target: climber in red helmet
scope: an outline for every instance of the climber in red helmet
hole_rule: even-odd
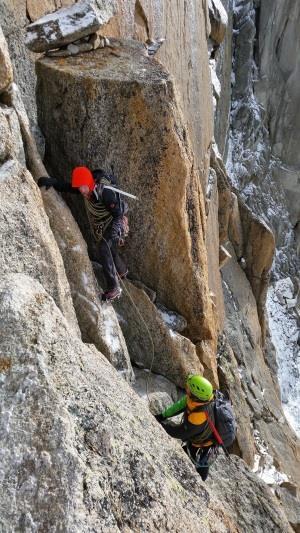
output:
[[[52,186],[59,192],[64,192],[79,193],[83,196],[86,209],[94,238],[99,245],[99,253],[104,275],[107,285],[107,290],[103,293],[102,300],[106,301],[110,301],[121,296],[121,290],[118,279],[126,277],[128,271],[118,251],[118,246],[124,245],[124,240],[128,233],[128,223],[126,215],[128,210],[127,204],[121,197],[119,193],[107,188],[106,185],[115,184],[115,178],[105,173],[102,169],[98,169],[91,171],[86,167],[76,167],[72,172],[72,183],[62,183],[55,178],[45,177],[41,177],[38,181],[39,187],[45,186],[47,189]]]

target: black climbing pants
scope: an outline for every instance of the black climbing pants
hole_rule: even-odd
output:
[[[127,268],[121,257],[118,252],[117,245],[113,243],[112,236],[112,228],[113,227],[109,226],[104,233],[103,238],[100,243],[99,248],[100,261],[103,269],[103,273],[106,281],[107,286],[107,290],[111,290],[115,288],[119,285],[117,273],[119,274],[123,274],[126,272]]]
[[[211,447],[209,446],[205,447],[201,449],[200,455],[196,456],[196,454],[198,450],[198,448],[194,446],[190,443],[188,443],[184,448],[186,452],[187,453],[188,453],[188,449],[192,459],[196,462],[195,467],[204,482],[207,479],[209,471],[209,466],[207,463],[207,457],[209,453],[209,451]]]

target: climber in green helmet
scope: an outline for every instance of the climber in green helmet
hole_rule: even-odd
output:
[[[214,394],[212,385],[207,379],[200,375],[191,375],[187,377],[186,386],[186,394],[177,402],[168,407],[161,414],[154,416],[162,425],[167,433],[174,438],[181,439],[185,444],[184,448],[194,464],[203,481],[207,478],[210,465],[218,454],[218,448],[209,422],[215,423],[214,416]],[[169,418],[177,415],[183,412],[183,418],[181,424],[174,426],[164,422]]]

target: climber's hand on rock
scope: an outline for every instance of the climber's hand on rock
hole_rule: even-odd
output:
[[[154,415],[155,418],[160,424],[164,422],[165,420],[165,419],[162,414],[161,414]]]
[[[46,191],[47,190],[51,187],[56,187],[58,183],[58,181],[56,178],[46,177],[40,177],[37,183],[39,187],[46,187]]]

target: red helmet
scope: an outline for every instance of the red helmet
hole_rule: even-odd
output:
[[[90,191],[94,191],[93,190],[95,186],[95,181],[93,177],[92,172],[86,167],[75,167],[72,172],[72,187],[77,188],[82,186],[85,185],[89,187]]]

